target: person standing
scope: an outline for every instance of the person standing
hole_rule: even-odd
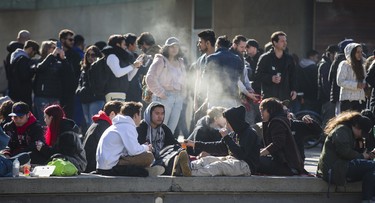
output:
[[[262,96],[265,98],[275,97],[282,101],[283,100],[292,100],[296,99],[297,94],[296,79],[296,75],[295,64],[292,57],[288,54],[285,51],[287,47],[287,35],[281,31],[276,31],[271,36],[271,40],[273,48],[269,51],[261,56],[258,63],[256,71],[256,80],[261,81]]]
[[[9,74],[9,96],[12,100],[16,102],[18,101],[22,101],[28,104],[28,106],[32,106],[32,79],[34,75],[34,71],[33,69],[36,64],[36,62],[31,59],[37,54],[39,55],[39,48],[40,48],[38,43],[32,40],[27,40],[23,48],[24,49],[18,49],[14,51],[11,55],[10,62],[11,66]]]
[[[350,43],[345,47],[344,51],[346,59],[340,63],[337,72],[337,84],[340,88],[340,95],[339,99],[341,112],[348,110],[354,110],[360,112],[366,108],[366,101],[364,89],[367,85],[365,81],[366,73],[363,63],[362,48],[360,44],[356,43]]]
[[[147,73],[146,77],[146,81],[148,88],[152,91],[153,95],[152,101],[157,101],[163,104],[165,108],[165,119],[164,123],[171,129],[172,133],[174,133],[178,123],[182,108],[184,96],[186,93],[185,85],[186,75],[185,65],[183,61],[182,54],[180,47],[180,43],[178,39],[174,37],[169,37],[166,41],[161,51],[161,54],[157,54],[154,59]]]

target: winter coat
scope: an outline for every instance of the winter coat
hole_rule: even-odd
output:
[[[318,93],[317,97],[318,99],[321,103],[322,104],[326,102],[330,101],[330,95],[331,85],[328,80],[329,75],[329,71],[332,63],[328,57],[324,55],[321,60],[318,64]]]
[[[346,181],[346,174],[348,169],[348,165],[351,160],[356,159],[362,159],[364,158],[362,154],[354,150],[355,140],[351,127],[344,125],[339,125],[327,136],[324,144],[322,152],[319,159],[318,165],[318,169],[317,174],[322,177],[325,181],[329,181],[329,171],[331,171],[332,182],[338,185],[344,185]]]
[[[265,148],[272,156],[278,162],[286,164],[289,168],[297,170],[300,174],[304,172],[303,161],[301,157],[296,144],[290,128],[290,122],[284,113],[279,115],[271,116],[269,122],[263,122],[263,136]]]
[[[346,60],[341,62],[339,65],[337,72],[337,85],[340,86],[340,94],[339,101],[343,101],[347,100],[352,101],[360,101],[365,102],[365,94],[364,89],[359,89],[357,88],[358,82],[365,82],[364,80],[362,81],[358,81],[352,68],[350,64],[351,59],[350,58],[351,53],[354,48],[360,46],[360,44],[352,43],[345,47],[345,54]],[[366,76],[366,71],[364,66],[362,66],[364,74],[365,78]]]
[[[98,144],[99,141],[104,131],[111,125],[112,125],[112,121],[110,119],[105,113],[104,111],[99,111],[99,113],[92,118],[93,122],[86,132],[86,133],[83,140],[83,145],[85,150],[87,162],[87,166],[85,172],[91,172],[96,170],[96,151]]]
[[[296,71],[294,61],[292,57],[288,54],[284,52],[281,59],[277,58],[274,51],[270,49],[270,51],[262,55],[259,60],[256,71],[256,80],[261,81],[261,85],[263,98],[275,97],[281,100],[291,99],[290,98],[291,91],[297,91],[296,82],[297,82],[296,77]],[[272,76],[276,75],[277,73],[281,73],[281,81],[278,85],[272,82]]]
[[[37,65],[35,77],[33,84],[33,88],[35,96],[41,97],[54,98],[60,98],[63,93],[63,84],[61,76],[63,75],[65,71],[69,71],[71,68],[69,63],[65,58],[63,61],[51,54],[42,61]]]

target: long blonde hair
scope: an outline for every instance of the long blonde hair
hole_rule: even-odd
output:
[[[56,42],[52,41],[43,41],[40,49],[41,57],[42,60],[46,58],[49,53],[48,54],[48,50],[54,45],[56,46]]]

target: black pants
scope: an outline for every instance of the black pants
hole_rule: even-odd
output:
[[[108,176],[128,176],[143,177],[147,177],[148,175],[148,171],[144,168],[138,166],[124,165],[117,165],[112,168],[113,169],[107,170],[97,169],[97,173],[100,174]]]
[[[341,112],[343,112],[349,110],[353,110],[359,112],[360,112],[364,109],[366,108],[366,102],[364,101],[355,101],[343,100],[345,101],[340,101],[340,106]]]
[[[272,175],[279,176],[291,176],[295,175],[289,167],[285,164],[275,160],[271,157],[261,156],[259,161],[260,161],[258,172],[262,174]]]

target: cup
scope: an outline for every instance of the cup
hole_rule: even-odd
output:
[[[179,135],[177,141],[181,144],[181,148],[186,149],[187,147],[185,141],[185,139],[183,135]]]
[[[32,167],[28,164],[25,164],[23,167],[23,172],[24,176],[29,176],[30,174],[30,167]]]

